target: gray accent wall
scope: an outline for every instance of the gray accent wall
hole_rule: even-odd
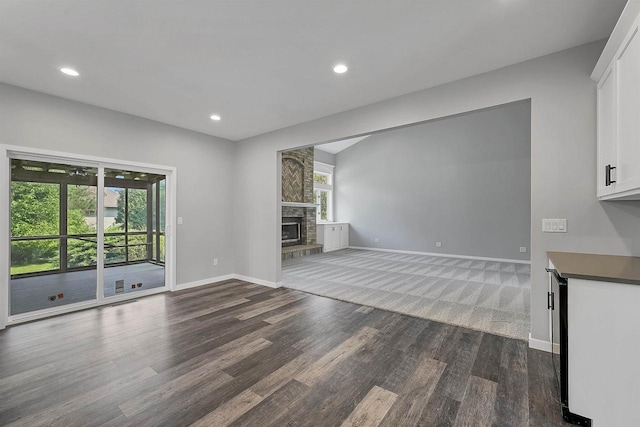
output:
[[[306,145],[317,144],[368,134],[372,132],[411,124],[523,100],[531,99],[531,265],[532,271],[531,310],[532,338],[548,341],[549,324],[546,303],[548,276],[544,269],[548,263],[546,251],[566,251],[634,255],[640,255],[640,202],[599,202],[596,197],[596,84],[589,76],[604,46],[604,41],[599,41],[432,88],[398,97],[244,140],[239,142],[236,161],[243,167],[234,174],[235,272],[239,274],[275,283],[281,280],[280,262],[279,151]],[[547,234],[541,231],[541,218],[568,218],[568,233]],[[255,214],[255,206],[260,206],[260,215]]]
[[[350,222],[350,242],[352,246],[523,260],[529,260],[529,252],[521,253],[519,247],[530,247],[531,204],[530,101],[525,101],[376,134],[336,154],[334,203],[337,220]]]
[[[0,83],[0,143],[58,151],[177,167],[177,215],[184,218],[184,224],[177,226],[176,234],[177,250],[177,285],[234,273],[232,194],[231,179],[234,163],[234,144],[229,141],[126,114]],[[219,266],[213,266],[213,257],[219,258]]]

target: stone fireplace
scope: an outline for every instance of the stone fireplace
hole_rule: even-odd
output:
[[[283,259],[301,256],[321,251],[322,245],[316,245],[316,209],[313,198],[314,149],[311,147],[302,149],[287,151],[282,153],[282,235]]]

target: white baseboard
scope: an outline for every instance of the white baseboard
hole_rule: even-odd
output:
[[[247,276],[235,274],[226,274],[228,275],[219,276],[186,283],[180,284],[176,286],[176,291],[178,291],[192,288],[211,284],[227,280],[235,279],[257,284],[273,288],[277,288],[282,287],[282,282],[272,282]]]
[[[277,288],[282,287],[282,282],[274,282],[268,281],[261,279],[254,278],[247,276],[237,274],[233,274],[233,278],[244,281],[261,285],[266,286],[273,288]]]
[[[553,353],[559,354],[560,348],[558,343],[553,343],[553,347],[551,342],[532,338],[529,332],[529,347],[535,349],[547,352],[551,352],[553,349]]]
[[[389,249],[378,248],[364,247],[350,246],[347,248],[351,249],[368,250],[381,252],[385,252],[406,254],[419,255],[436,256],[466,259],[486,261],[503,262],[515,263],[522,264],[526,264],[530,265],[531,261],[520,260],[512,259],[496,258],[460,255],[441,253],[422,252],[416,251],[412,251]]]
[[[202,286],[222,281],[227,280],[233,279],[235,278],[233,274],[226,274],[228,275],[219,276],[211,278],[204,279],[196,281],[176,285],[176,291]]]

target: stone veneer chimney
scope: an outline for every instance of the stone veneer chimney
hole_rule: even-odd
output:
[[[282,202],[309,203],[314,203],[313,196],[314,147],[299,149],[282,152]],[[283,206],[282,209],[282,217],[299,217],[303,218],[301,231],[303,245],[316,244],[316,208]]]

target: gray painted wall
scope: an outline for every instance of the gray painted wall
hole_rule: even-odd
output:
[[[235,273],[272,282],[280,281],[280,228],[278,151],[305,145],[316,144],[367,134],[372,132],[531,98],[531,186],[532,338],[548,341],[548,313],[546,306],[547,275],[543,268],[547,265],[546,251],[554,250],[631,255],[640,255],[640,202],[599,202],[596,197],[596,85],[589,77],[604,45],[602,41],[585,45],[440,86],[406,95],[241,141],[237,149],[238,167],[234,176]],[[541,218],[568,218],[568,234],[542,234]],[[260,215],[255,214],[255,206],[260,206]]]
[[[234,145],[228,141],[129,115],[0,83],[0,143],[97,156],[177,167],[177,215],[184,217],[184,224],[177,226],[176,234],[177,250],[177,284],[233,273],[232,198],[230,177],[233,173]],[[219,258],[219,266],[213,266],[213,257]]]
[[[350,244],[354,246],[525,260],[529,260],[529,253],[520,253],[519,247],[530,247],[530,174],[530,103],[526,101],[376,134],[336,154],[334,198],[337,220],[350,222]],[[435,246],[438,240],[443,247]]]
[[[315,159],[313,160],[317,161],[332,165],[335,165],[336,159],[336,155],[316,148],[314,150],[314,155]]]

